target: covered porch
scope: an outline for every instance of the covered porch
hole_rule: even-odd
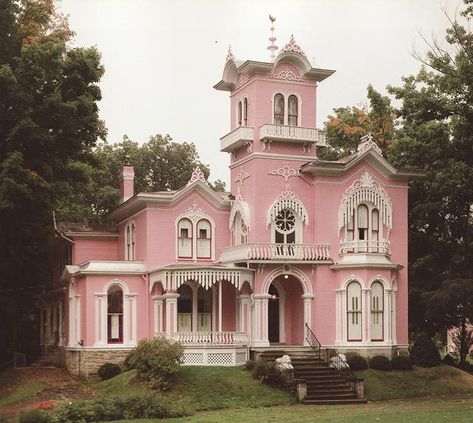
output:
[[[184,364],[193,365],[242,365],[248,358],[248,348],[250,344],[251,324],[251,296],[253,285],[253,271],[249,269],[219,266],[181,266],[175,265],[149,272],[149,290],[152,295],[154,322],[154,336],[164,336],[180,342],[184,347]]]

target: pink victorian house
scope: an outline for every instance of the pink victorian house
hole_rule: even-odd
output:
[[[337,161],[317,160],[316,149],[325,145],[325,134],[316,127],[317,84],[333,74],[332,70],[313,68],[293,37],[271,62],[239,61],[229,51],[221,80],[213,88],[230,93],[230,132],[221,138],[221,151],[230,154],[231,193],[213,192],[197,168],[186,186],[177,191],[133,193],[134,169],[126,164],[121,173],[121,203],[108,217],[109,224],[96,227],[67,225],[58,227],[61,255],[61,287],[47,295],[42,317],[42,342],[58,344],[68,368],[75,373],[89,374],[105,361],[121,361],[140,339],[161,335],[180,341],[185,346],[184,363],[195,365],[241,365],[253,354],[276,346],[280,349],[306,346],[316,338],[323,348],[333,348],[340,352],[357,351],[365,355],[382,354],[390,355],[408,347],[407,313],[407,195],[409,174],[396,169],[383,158],[380,150],[369,135],[362,139],[356,153]]]

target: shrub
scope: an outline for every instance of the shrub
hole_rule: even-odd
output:
[[[112,377],[116,376],[121,373],[121,368],[117,365],[113,363],[108,362],[106,363],[105,363],[99,368],[97,373],[99,377],[103,380],[111,379]]]
[[[272,386],[281,387],[288,387],[292,380],[292,376],[291,372],[281,372],[276,366],[275,361],[267,361],[260,359],[254,362],[254,367],[252,371],[252,376],[262,382]]]
[[[53,421],[53,420],[52,416],[48,413],[44,411],[40,410],[26,410],[21,412],[19,419],[19,423],[49,423]]]
[[[346,356],[346,360],[351,369],[356,371],[360,370],[364,370],[368,368],[368,364],[366,359],[358,354],[359,353],[348,353]]]
[[[63,404],[58,407],[55,413],[56,421],[67,423],[71,422],[78,423],[119,420],[180,417],[190,414],[187,411],[174,407],[166,400],[153,394],[141,394],[122,397],[105,397],[84,401],[75,401]]]
[[[473,364],[472,364],[467,361],[463,362],[460,362],[457,366],[458,368],[462,370],[473,374]]]
[[[442,360],[443,363],[450,366],[456,366],[458,363],[458,361],[451,355],[450,354],[446,354],[444,358]]]
[[[394,356],[391,361],[391,365],[394,370],[412,370],[412,362],[409,356],[405,355],[401,355],[399,356]]]
[[[254,369],[255,365],[255,364],[254,360],[249,360],[245,362],[244,369],[247,371],[252,371]]]
[[[369,367],[376,370],[387,371],[391,370],[392,367],[391,362],[386,356],[381,355],[377,355],[372,357],[369,361]]]
[[[440,365],[440,355],[437,348],[432,340],[427,334],[424,333],[419,335],[415,341],[410,353],[410,355],[413,364],[423,367],[434,367]]]
[[[171,385],[179,369],[183,355],[183,348],[181,344],[168,339],[164,337],[159,337],[152,339],[144,340],[140,341],[129,361],[129,365],[136,369],[138,377],[149,382],[151,388],[165,390]]]
[[[135,352],[135,350],[132,350],[127,356],[124,361],[123,363],[123,367],[127,370],[130,370],[134,368],[132,362],[133,364],[133,359]]]

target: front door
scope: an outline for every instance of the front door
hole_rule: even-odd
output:
[[[280,332],[279,321],[279,294],[277,290],[273,284],[271,284],[269,290],[269,294],[271,297],[268,301],[268,338],[270,343],[277,343],[281,341],[279,336]]]

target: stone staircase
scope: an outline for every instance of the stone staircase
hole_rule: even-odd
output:
[[[305,381],[307,388],[307,396],[301,401],[305,404],[319,405],[326,404],[344,404],[367,403],[366,399],[359,398],[356,391],[335,368],[329,366],[327,362],[317,357],[310,347],[306,348],[290,349],[273,350],[261,352],[260,357],[265,360],[274,360],[287,353],[291,358],[291,362],[294,368],[294,376],[296,380],[301,380]]]
[[[32,367],[57,367],[59,360],[59,355],[60,353],[58,347],[50,346],[47,351],[43,353],[34,361],[28,366]]]

